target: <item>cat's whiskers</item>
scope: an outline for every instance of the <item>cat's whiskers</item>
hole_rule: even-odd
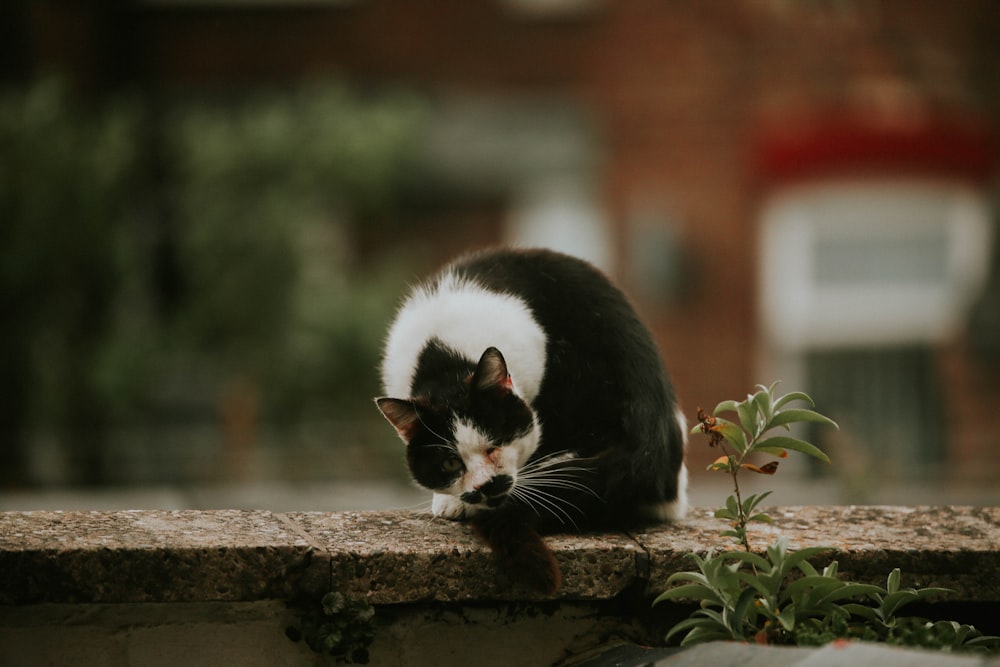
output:
[[[561,465],[573,461],[586,461],[574,457],[568,452],[557,452],[527,463],[519,472],[514,486],[509,493],[514,498],[524,503],[540,516],[542,511],[549,513],[564,525],[569,524],[578,529],[574,513],[585,519],[586,512],[571,500],[555,492],[561,490],[588,494],[603,502],[601,496],[589,486],[578,479],[581,474],[592,474],[593,470],[584,466],[576,465]]]
[[[432,501],[430,500],[425,500],[411,505],[392,508],[396,511],[412,511],[422,514],[431,513]]]
[[[583,516],[582,510],[572,502],[566,499],[530,486],[515,486],[508,494],[524,503],[534,511],[537,515],[541,516],[539,509],[549,512],[562,524],[571,523],[575,529],[580,530],[568,510],[574,510]],[[564,509],[561,505],[566,505],[569,509]]]
[[[562,457],[562,453],[551,455],[530,463],[521,469],[518,474],[518,482],[531,487],[549,487],[583,491],[598,499],[603,501],[599,494],[586,484],[578,480],[578,473],[587,474],[593,474],[593,470],[583,466],[564,466],[554,467],[559,463],[570,460]],[[574,458],[573,461],[584,461],[587,459],[578,459]],[[558,461],[554,460],[558,456]]]

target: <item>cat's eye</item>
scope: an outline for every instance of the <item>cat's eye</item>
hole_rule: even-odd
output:
[[[448,457],[442,461],[441,466],[443,471],[450,473],[458,472],[464,467],[461,459],[457,457]]]

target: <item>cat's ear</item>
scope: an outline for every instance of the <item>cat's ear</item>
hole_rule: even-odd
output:
[[[376,404],[381,413],[395,429],[402,440],[408,444],[415,434],[420,424],[420,419],[415,405],[410,401],[392,398],[383,397],[375,399]]]
[[[474,388],[480,391],[498,390],[505,393],[513,392],[513,383],[503,356],[497,348],[491,346],[482,354],[472,378],[472,384]]]

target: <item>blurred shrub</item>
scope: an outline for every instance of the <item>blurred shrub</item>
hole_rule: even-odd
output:
[[[2,478],[14,483],[24,460],[22,437],[36,424],[44,424],[76,448],[94,449],[104,427],[104,414],[96,384],[98,351],[107,335],[113,295],[119,281],[115,249],[135,156],[135,110],[126,105],[68,111],[66,91],[56,82],[48,79],[25,91],[0,98],[0,320],[0,380],[4,387],[4,400],[0,402],[0,437],[7,459]]]
[[[295,421],[307,413],[347,416],[364,406],[377,387],[375,370],[384,324],[395,301],[401,267],[394,262],[358,262],[350,237],[359,215],[389,206],[423,130],[421,101],[399,93],[363,97],[337,84],[312,84],[289,91],[253,92],[234,101],[174,100],[159,108],[133,98],[104,99],[98,104],[74,99],[54,80],[0,96],[0,314],[3,318],[0,376],[15,395],[0,412],[0,439],[8,450],[7,483],[24,477],[24,443],[39,431],[55,436],[79,463],[78,481],[102,482],[104,442],[109,429],[124,424],[154,427],[164,413],[212,412],[232,385],[253,387],[263,419]]]

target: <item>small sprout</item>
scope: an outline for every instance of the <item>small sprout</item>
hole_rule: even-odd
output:
[[[829,457],[812,443],[786,435],[768,435],[773,430],[779,428],[789,431],[793,423],[818,423],[838,427],[833,420],[812,409],[814,405],[812,398],[803,392],[795,392],[775,397],[775,391],[779,383],[775,382],[768,387],[759,384],[756,391],[741,402],[731,400],[720,402],[711,415],[699,407],[697,411],[698,425],[691,429],[692,434],[702,433],[710,436],[709,446],[721,448],[724,453],[708,466],[708,470],[729,473],[733,479],[734,495],[730,497],[734,510],[726,510],[724,517],[734,522],[733,529],[725,531],[722,535],[736,538],[747,552],[751,550],[746,534],[746,524],[751,521],[770,521],[765,513],[753,514],[744,508],[738,476],[741,469],[764,475],[773,475],[777,472],[779,461],[773,461],[758,465],[747,460],[752,455],[759,453],[785,459],[790,451],[796,451],[829,463]],[[796,401],[808,403],[809,408],[785,408],[788,404]],[[719,414],[734,411],[739,419],[735,422],[725,419]]]

